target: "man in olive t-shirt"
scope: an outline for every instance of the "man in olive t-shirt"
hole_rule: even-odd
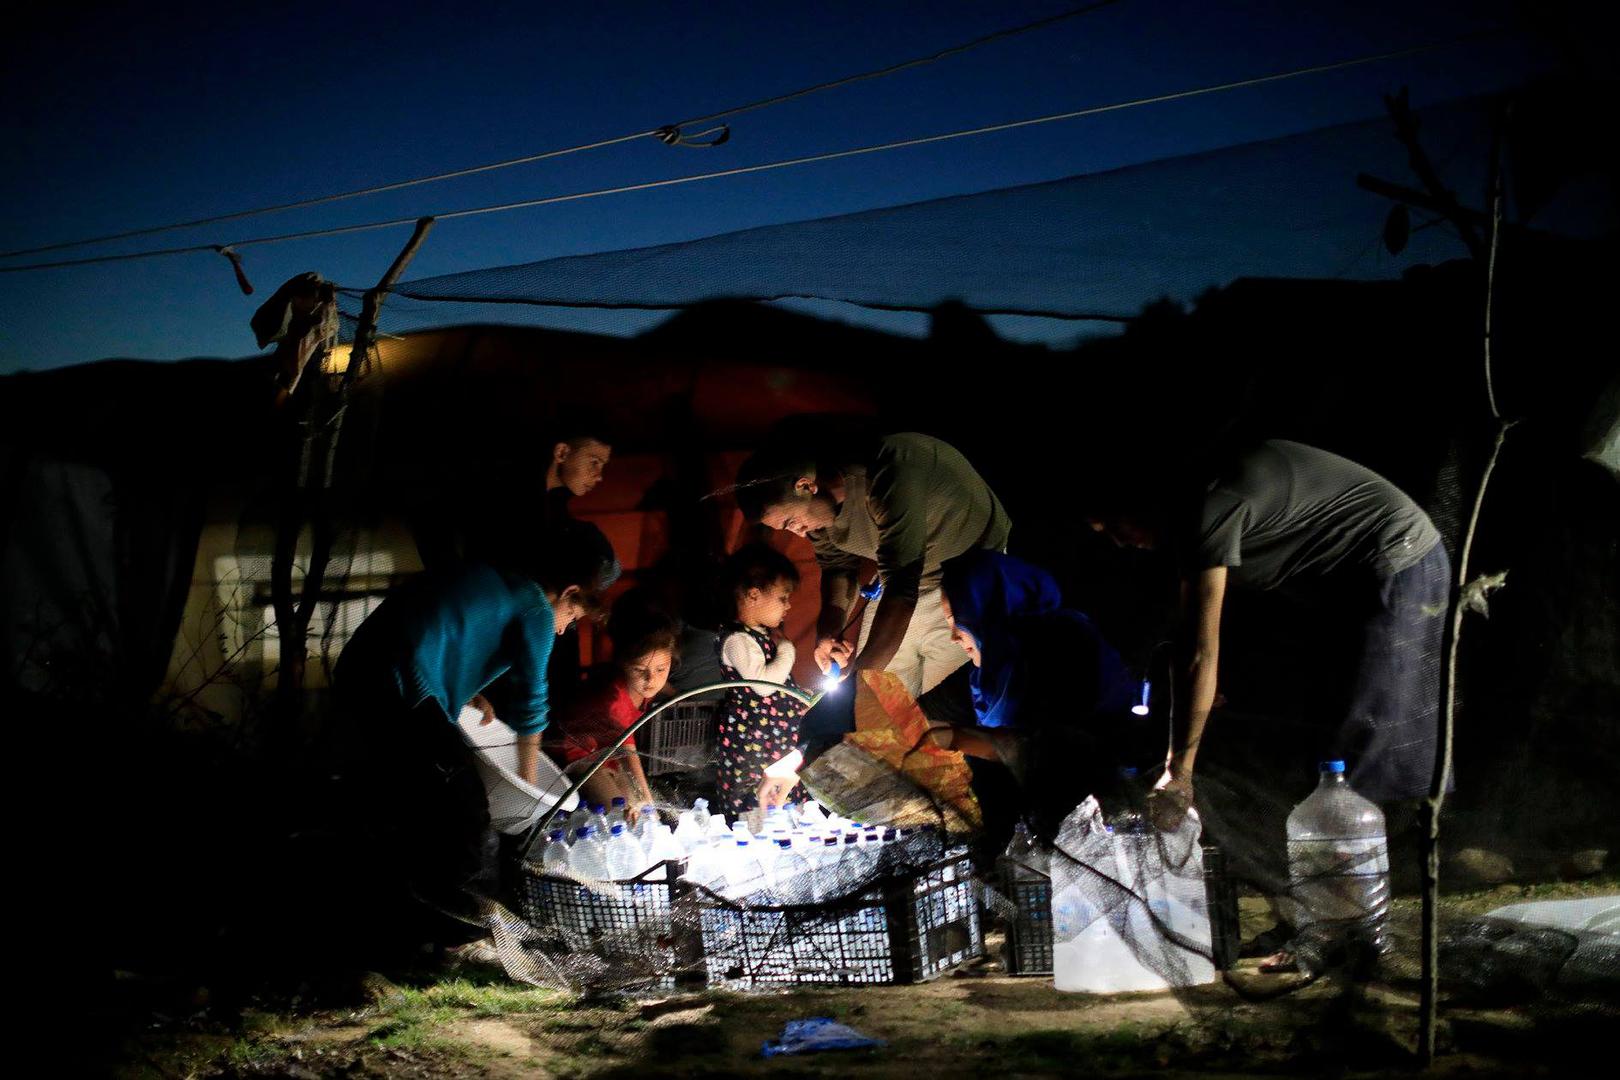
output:
[[[1269,439],[1238,454],[1189,497],[1174,500],[1158,514],[1145,510],[1152,498],[1145,493],[1089,512],[1091,527],[1125,546],[1154,547],[1165,541],[1174,549],[1182,580],[1182,606],[1175,673],[1173,741],[1160,805],[1183,810],[1191,803],[1195,761],[1216,693],[1222,604],[1228,588],[1279,589],[1335,606],[1361,626],[1361,645],[1347,707],[1321,746],[1323,757],[1348,761],[1352,787],[1371,800],[1385,802],[1424,796],[1432,781],[1435,761],[1440,649],[1450,584],[1450,567],[1440,536],[1423,510],[1388,480],[1346,458],[1296,442]]]
[[[815,659],[824,673],[835,660],[847,671],[862,669],[894,672],[914,698],[920,697],[965,663],[965,654],[953,643],[939,595],[942,563],[976,547],[1004,551],[1012,523],[998,498],[963,455],[944,441],[909,431],[840,446],[835,454],[818,454],[810,446],[776,446],[755,455],[739,470],[738,499],[746,518],[811,539],[821,571],[821,603]],[[841,637],[854,602],[862,560],[875,561],[883,592],[868,606],[854,651]]]

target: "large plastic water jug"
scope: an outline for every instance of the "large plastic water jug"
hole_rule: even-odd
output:
[[[1354,792],[1344,775],[1345,762],[1336,760],[1321,763],[1318,788],[1290,812],[1287,823],[1291,910],[1298,936],[1294,947],[1300,967],[1307,971],[1320,970],[1329,953],[1351,942],[1381,951],[1390,898],[1388,853],[1384,816],[1377,805]]]

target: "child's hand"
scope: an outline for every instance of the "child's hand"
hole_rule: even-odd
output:
[[[757,800],[760,807],[781,806],[798,781],[797,773],[784,777],[764,777],[757,790]]]
[[[478,708],[482,714],[479,726],[487,726],[497,719],[493,705],[481,694],[475,694],[471,700],[467,703],[469,707]]]

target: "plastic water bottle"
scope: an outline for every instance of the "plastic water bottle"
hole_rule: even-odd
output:
[[[838,876],[847,890],[852,890],[863,886],[870,876],[876,862],[876,851],[865,848],[860,842],[862,834],[851,831],[844,834],[837,870]]]
[[[606,849],[594,827],[587,825],[577,830],[575,842],[570,849],[567,868],[569,875],[583,881],[602,881],[610,878]]]
[[[710,840],[724,842],[736,840],[736,835],[721,814],[711,814],[705,828],[705,837]],[[744,828],[740,822],[738,828]]]
[[[708,802],[703,799],[697,799],[691,808],[680,814],[674,834],[676,839],[689,854],[697,849],[703,842],[708,821]]]
[[[685,877],[696,884],[707,887],[718,893],[723,892],[725,864],[719,846],[703,840],[687,852]]]
[[[767,835],[755,838],[755,842],[751,846],[751,853],[760,866],[767,880],[774,881],[775,865],[780,852],[775,838]]]
[[[590,813],[588,824],[597,830],[596,834],[599,838],[607,836],[609,825],[606,816],[606,807],[601,804],[593,804],[590,808]]]
[[[647,869],[667,861],[678,861],[684,858],[684,853],[668,827],[661,823],[655,823],[646,838],[645,861],[642,869]]]
[[[626,881],[636,876],[643,868],[644,854],[623,822],[612,825],[606,845],[607,853],[607,866],[611,881]]]
[[[566,873],[570,849],[565,841],[565,833],[561,827],[550,831],[548,835],[548,842],[542,853],[542,868],[544,873],[555,876],[560,876]]]
[[[806,904],[821,900],[817,887],[817,878],[810,861],[805,855],[794,849],[792,841],[784,839],[777,841],[777,854],[773,870],[774,888],[780,904]]]
[[[1378,806],[1354,792],[1345,777],[1343,760],[1321,763],[1318,788],[1292,811],[1287,820],[1290,885],[1299,937],[1295,954],[1303,971],[1320,971],[1332,949],[1351,942],[1381,952],[1390,899],[1388,855],[1384,816]]]
[[[649,803],[639,808],[638,815],[634,830],[637,837],[645,847],[651,834],[652,829],[661,822],[656,807]]]
[[[1003,854],[1003,858],[1022,867],[1045,875],[1049,874],[1049,855],[1045,848],[1037,843],[1031,835],[1025,823],[1021,821],[1015,826],[1014,834]]]
[[[627,799],[622,796],[614,796],[611,800],[611,807],[607,815],[607,821],[609,828],[616,824],[627,824],[628,819],[627,812]]]
[[[769,879],[758,859],[752,842],[744,832],[732,844],[731,866],[726,875],[728,888],[727,894],[731,899],[745,900],[751,904],[770,904],[774,902],[769,896]]]

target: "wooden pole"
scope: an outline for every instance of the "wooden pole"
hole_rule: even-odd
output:
[[[1493,376],[1493,336],[1494,279],[1503,221],[1503,182],[1500,164],[1502,127],[1499,123],[1490,163],[1489,195],[1491,212],[1485,252],[1485,280],[1482,342],[1485,386],[1489,407],[1497,424],[1494,442],[1478,487],[1460,548],[1456,570],[1457,595],[1453,599],[1448,632],[1435,772],[1424,810],[1421,922],[1421,979],[1418,1054],[1423,1068],[1433,1066],[1438,1023],[1439,973],[1438,896],[1440,861],[1440,820],[1452,773],[1457,671],[1461,632],[1465,614],[1475,599],[1482,600],[1487,586],[1485,579],[1469,583],[1472,548],[1486,492],[1506,435],[1516,421],[1503,420],[1496,400]]]
[[[272,565],[272,598],[277,621],[281,655],[276,690],[277,709],[287,721],[301,706],[307,659],[307,631],[320,594],[335,535],[331,491],[334,480],[334,463],[352,384],[375,343],[381,304],[422,244],[436,219],[426,216],[416,222],[412,235],[375,287],[366,292],[348,363],[339,386],[336,405],[329,415],[313,416],[304,447],[284,495]],[[297,604],[293,603],[291,583],[292,567],[307,511],[312,531],[311,554]],[[319,489],[313,492],[299,490],[316,469],[309,459],[322,441]]]

